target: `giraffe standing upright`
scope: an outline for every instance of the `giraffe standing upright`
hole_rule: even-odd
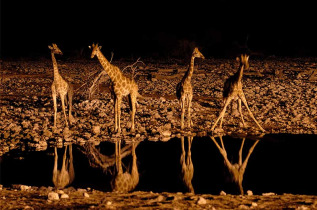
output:
[[[140,96],[138,92],[138,86],[134,80],[123,75],[122,71],[118,67],[111,64],[104,56],[101,51],[101,46],[98,46],[98,44],[91,44],[93,45],[88,47],[92,50],[91,58],[97,57],[104,69],[109,76],[111,80],[112,84],[112,90],[114,94],[114,101],[115,123],[115,132],[120,134],[121,130],[120,121],[121,111],[121,107],[122,97],[129,95],[129,102],[131,110],[131,122],[132,120],[131,132],[135,132],[135,125],[134,121],[136,109],[137,97]]]
[[[187,117],[188,123],[188,127],[191,127],[191,109],[193,94],[193,90],[191,82],[192,74],[193,76],[194,66],[194,62],[195,58],[200,58],[204,59],[205,58],[201,52],[199,51],[197,47],[193,50],[193,52],[191,58],[189,67],[183,78],[180,83],[177,84],[176,91],[176,95],[181,105],[181,129],[184,129],[184,124],[185,106],[187,105],[188,112]]]
[[[117,140],[115,143],[115,148],[116,168],[116,173],[113,180],[112,181],[111,186],[113,191],[116,192],[127,192],[132,191],[136,187],[139,182],[139,174],[137,164],[137,159],[135,150],[136,148],[136,144],[133,140],[132,145],[132,163],[131,174],[127,171],[123,173],[121,158],[121,140]]]
[[[191,155],[191,147],[193,139],[193,137],[192,136],[188,136],[188,142],[187,157],[186,159],[186,154],[184,142],[184,136],[181,136],[182,152],[180,161],[182,169],[182,175],[183,181],[186,187],[189,192],[194,193],[194,189],[192,183],[192,181],[194,173],[194,169],[192,160]]]
[[[241,118],[244,127],[245,123],[243,117],[241,105],[241,100],[246,107],[251,117],[255,122],[262,132],[266,132],[265,131],[260,125],[255,118],[248,106],[244,93],[242,89],[242,81],[243,73],[244,69],[248,69],[249,65],[248,61],[249,57],[247,54],[242,54],[236,59],[241,62],[240,63],[239,70],[232,76],[227,79],[224,86],[223,99],[224,97],[224,106],[219,116],[214,124],[211,128],[212,132],[220,119],[220,127],[221,129],[222,125],[223,118],[225,114],[227,106],[229,105],[232,100],[238,100],[238,108]]]
[[[52,180],[56,188],[61,189],[62,189],[66,186],[72,183],[74,179],[75,175],[74,169],[73,162],[72,145],[69,145],[69,158],[67,158],[67,146],[65,146],[64,154],[63,157],[61,170],[58,170],[58,157],[57,148],[55,147],[54,155],[55,157],[53,172],[53,176]]]
[[[226,149],[225,149],[223,141],[222,136],[218,137],[220,138],[221,146],[216,141],[215,137],[211,136],[211,138],[217,147],[219,151],[223,157],[225,165],[231,175],[231,177],[233,181],[239,188],[240,194],[243,195],[244,193],[242,183],[244,175],[248,161],[256,145],[258,144],[259,140],[256,140],[252,146],[251,146],[247,155],[244,161],[242,161],[242,153],[245,141],[245,138],[243,138],[240,148],[239,153],[239,159],[238,163],[233,164],[228,160]]]
[[[47,47],[51,50],[51,55],[53,64],[54,74],[54,80],[51,87],[52,91],[52,95],[54,104],[54,127],[56,127],[57,109],[57,97],[58,93],[61,99],[62,107],[65,119],[66,126],[68,127],[68,123],[65,110],[65,101],[67,102],[66,94],[68,96],[69,112],[69,119],[70,123],[71,123],[73,119],[72,114],[72,103],[73,91],[73,87],[71,83],[65,81],[59,73],[56,60],[55,55],[56,54],[62,55],[63,53],[62,52],[54,42],[52,45]]]

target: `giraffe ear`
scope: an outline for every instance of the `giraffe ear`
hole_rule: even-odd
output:
[[[102,47],[103,46],[99,46],[100,51]]]
[[[48,45],[48,48],[52,50],[53,48],[52,47]]]
[[[91,46],[88,46],[89,49],[91,49]]]
[[[240,58],[238,57],[236,57],[236,61],[240,62]]]

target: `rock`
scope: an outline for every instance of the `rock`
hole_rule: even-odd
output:
[[[263,196],[270,196],[277,195],[275,193],[271,192],[267,193],[262,193]]]
[[[90,197],[88,193],[86,192],[84,192],[83,195],[85,198],[89,198]]]
[[[163,130],[162,132],[161,130],[161,135],[166,136],[164,137],[168,136],[171,136],[171,131],[169,130]]]
[[[199,205],[203,205],[207,203],[206,199],[202,198],[204,197],[199,197],[197,203]]]
[[[254,202],[252,202],[251,207],[252,208],[254,208],[258,206],[258,204]]]
[[[58,193],[54,192],[49,192],[48,196],[48,200],[54,201],[59,200],[59,196]]]
[[[254,193],[250,190],[248,190],[247,193],[248,196],[252,196],[253,194]]]
[[[241,206],[240,204],[238,208],[241,209],[249,209],[249,207],[245,205],[241,204]]]
[[[69,197],[69,195],[67,194],[62,194],[60,198],[63,199],[68,199]]]
[[[22,185],[21,184],[20,189],[21,191],[25,191],[31,189],[31,187],[30,186]]]
[[[92,131],[95,135],[99,135],[101,130],[101,128],[98,124],[98,126],[94,126],[92,127]]]
[[[225,196],[227,194],[223,191],[221,191],[220,194],[221,195]]]

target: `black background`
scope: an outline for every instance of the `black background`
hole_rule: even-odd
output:
[[[152,57],[182,56],[181,51],[194,46],[199,46],[206,56],[227,56],[233,54],[234,50],[247,45],[252,52],[263,55],[301,56],[316,56],[316,21],[313,4],[305,1],[220,1],[184,1],[179,3],[170,1],[131,1],[127,2],[121,1],[98,1],[94,0],[86,1],[35,1],[1,0],[1,57],[27,57],[47,56],[48,52],[47,45],[53,42],[58,44],[64,54],[69,56],[78,55],[82,49],[81,57],[89,53],[87,46],[97,42],[102,45],[104,52],[114,52],[117,58],[135,55]]]

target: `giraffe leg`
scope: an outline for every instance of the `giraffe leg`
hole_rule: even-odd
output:
[[[221,119],[221,125],[222,123],[222,118],[224,117],[226,110],[227,107],[231,101],[231,98],[228,98],[225,103],[224,107],[219,116],[214,124],[211,129],[212,131],[216,128],[215,127],[220,119]]]
[[[56,90],[54,85],[52,85],[52,93],[54,108],[54,128],[56,128],[56,123],[57,113],[57,109],[56,94]]]
[[[184,129],[184,122],[185,108],[185,97],[182,97],[181,100],[181,129]]]
[[[117,133],[121,133],[121,125],[120,121],[121,115],[121,108],[122,96],[121,96],[117,98]]]
[[[188,122],[188,127],[190,128],[192,123],[191,118],[191,109],[192,101],[192,97],[188,97],[188,101],[187,99],[188,105],[188,111],[187,116],[188,120],[187,118]]]
[[[130,95],[131,111],[132,109],[131,114],[131,121],[132,123],[131,132],[134,132],[135,130],[135,125],[134,120],[135,122],[136,105],[136,99],[137,101],[136,95],[132,94],[134,95]]]
[[[241,98],[242,101],[246,107],[251,117],[255,122],[259,128],[260,128],[262,132],[266,132],[265,131],[260,125],[255,118],[253,114],[249,108],[246,100],[244,94],[243,94]]]
[[[67,96],[68,94],[69,113],[69,119],[70,125],[73,121],[72,110],[72,106],[73,90],[73,86],[71,85],[70,84],[68,92]]]
[[[241,118],[242,122],[244,127],[246,127],[245,122],[243,116],[241,103],[241,99],[239,97],[238,102],[238,108]]]
[[[68,122],[65,109],[65,103],[64,98],[65,100],[65,95],[61,94],[60,94],[62,106],[63,111],[66,125],[68,128]]]
[[[118,126],[117,128],[118,123],[117,120],[118,122],[117,113],[118,113],[117,110],[118,110],[117,105],[117,98],[115,94],[114,95],[114,111],[115,123],[115,127],[114,131],[117,132]]]

